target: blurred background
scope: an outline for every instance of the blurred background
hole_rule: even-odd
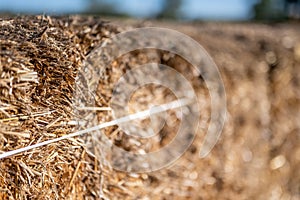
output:
[[[131,0],[55,0],[51,1],[29,0],[24,1],[20,0],[0,0],[0,14],[47,14],[53,15],[72,14],[89,14],[107,16],[130,17],[145,19],[165,19],[188,20],[203,20],[226,21],[269,20],[299,19],[300,15],[300,0],[209,0],[153,0],[149,1]]]

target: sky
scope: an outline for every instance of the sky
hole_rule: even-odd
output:
[[[196,18],[218,20],[243,20],[248,18],[253,4],[259,0],[183,0],[183,5],[181,9],[182,15],[187,19],[194,19]],[[88,0],[51,0],[47,1],[39,0],[0,0],[0,11],[9,11],[17,13],[35,13],[58,14],[77,13],[83,11],[88,8]],[[117,11],[124,12],[136,17],[149,17],[159,12],[164,1],[160,0],[104,0],[114,5],[117,9]]]
[[[242,20],[247,19],[251,13],[252,6],[253,6],[256,1],[250,0],[186,0],[184,5],[181,12],[185,13],[185,17],[192,19],[195,18],[209,19],[220,20],[224,19],[229,20],[241,19]]]
[[[31,13],[60,13],[79,12],[83,10],[83,9],[87,7],[86,1],[84,0],[0,0],[0,11],[9,11],[18,13],[22,12]]]

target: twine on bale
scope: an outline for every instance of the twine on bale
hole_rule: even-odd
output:
[[[93,131],[100,130],[107,127],[116,125],[138,119],[144,119],[149,117],[152,115],[160,113],[168,110],[182,107],[191,103],[191,101],[187,99],[180,99],[175,101],[165,104],[159,106],[155,106],[150,109],[139,112],[123,117],[107,122],[99,124],[99,125],[82,130],[53,139],[42,142],[22,148],[6,152],[0,154],[0,159],[1,159],[27,151],[36,148],[50,144],[56,142],[85,134]]]

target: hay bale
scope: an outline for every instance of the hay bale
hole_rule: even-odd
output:
[[[88,151],[86,143],[91,139],[87,136],[65,140],[0,160],[0,199],[188,199],[265,199],[271,197],[275,198],[295,199],[299,198],[299,151],[299,86],[300,78],[297,72],[300,66],[292,50],[284,48],[278,39],[290,36],[298,40],[299,30],[294,30],[292,26],[275,27],[251,24],[186,24],[178,27],[178,24],[153,22],[154,24],[180,30],[192,36],[204,46],[212,56],[220,68],[225,85],[228,101],[228,118],[221,139],[209,156],[204,159],[199,159],[199,150],[208,125],[210,110],[210,101],[207,89],[201,79],[193,79],[193,84],[201,98],[202,112],[199,134],[192,145],[181,159],[171,167],[146,174],[122,173],[112,169]],[[0,19],[0,152],[4,152],[68,134],[77,130],[72,121],[74,117],[74,110],[72,106],[75,78],[81,65],[90,52],[112,35],[130,27],[146,26],[147,23],[125,21],[128,27],[116,26],[93,17],[74,16],[68,17],[24,16]],[[107,79],[103,79],[99,84],[100,106],[107,106],[115,83],[123,72],[139,64],[146,63],[150,60],[169,65],[179,70],[189,66],[184,59],[166,52],[152,51],[138,51],[122,57],[106,67]],[[117,145],[132,152],[144,149],[151,151],[161,148],[172,139],[172,135],[165,134],[151,141],[142,140],[134,141],[115,126],[107,128],[104,132]],[[112,118],[111,114],[99,113],[98,121],[106,121]],[[160,91],[150,85],[148,94]],[[138,102],[132,108],[143,107],[143,102]],[[270,62],[270,51],[277,62]],[[169,91],[163,91],[157,94],[166,96]],[[145,94],[137,94],[133,98],[139,99]],[[152,58],[145,56],[151,54]],[[280,32],[283,27],[285,32]]]
[[[2,152],[20,148],[39,142],[65,135],[75,130],[73,125],[68,125],[73,117],[72,98],[74,87],[74,82],[78,69],[85,57],[91,49],[99,44],[112,33],[117,32],[115,28],[102,21],[92,18],[80,18],[76,17],[52,18],[43,16],[31,17],[18,17],[10,19],[1,19],[0,24],[0,74],[1,78],[0,85],[0,119],[1,123],[0,130],[0,148]],[[99,184],[104,173],[99,170],[93,158],[89,158],[84,149],[83,139],[75,138],[60,142],[12,157],[1,160],[0,174],[1,192],[2,199],[10,198],[19,199],[35,198],[40,199],[56,199],[78,197],[91,197],[100,196]]]

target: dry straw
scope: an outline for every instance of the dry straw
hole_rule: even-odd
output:
[[[78,69],[87,54],[95,47],[117,30],[117,29],[91,17],[82,18],[78,17],[70,17],[52,18],[44,16],[0,18],[0,152],[7,152],[28,147],[32,148],[34,144],[43,144],[55,141],[56,138],[70,138],[37,149],[7,158],[0,159],[0,199],[61,199],[79,197],[91,198],[103,196],[108,185],[105,181],[111,178],[109,174],[110,169],[102,169],[103,165],[94,157],[85,151],[85,141],[88,137],[79,138],[79,137],[72,138],[67,134],[73,133],[77,124],[74,120],[74,111],[72,107],[72,96],[74,92],[74,83]],[[99,111],[109,111],[108,105],[101,105]]]
[[[154,173],[145,174],[123,173],[112,170],[105,160],[98,160],[91,152],[100,154],[101,149],[95,149],[90,134],[61,141],[0,160],[0,199],[148,199],[267,199],[271,196],[275,199],[299,199],[299,185],[300,181],[299,166],[300,149],[299,142],[299,87],[300,79],[299,74],[300,68],[298,56],[299,33],[298,24],[278,24],[274,26],[255,24],[223,24],[205,23],[182,24],[167,22],[153,22],[154,25],[170,27],[187,33],[202,44],[211,54],[221,70],[226,89],[228,101],[228,117],[222,138],[208,157],[199,160],[198,153],[209,119],[209,95],[202,82],[196,82],[192,74],[188,79],[195,83],[201,109],[200,131],[191,147],[179,161],[170,168]],[[121,30],[94,17],[75,16],[69,17],[22,16],[12,18],[8,17],[0,19],[0,152],[6,152],[64,136],[75,132],[77,123],[74,119],[74,110],[71,106],[74,89],[74,80],[83,61],[90,52],[113,34],[117,33]],[[103,77],[99,86],[100,97],[96,112],[100,124],[112,120],[108,103],[111,97],[111,89],[118,78],[118,74],[135,65],[149,61],[158,63],[163,62],[169,66],[176,66],[184,72],[188,65],[181,59],[170,54],[153,52],[150,60],[142,53],[133,52],[135,59],[130,59],[126,56],[109,66],[103,66]],[[140,152],[150,143],[129,138],[115,126],[104,128],[103,132],[119,146],[130,151]],[[154,150],[162,146],[173,138],[164,132],[155,142]],[[278,62],[270,64],[267,53],[271,52]],[[294,44],[294,48],[281,44],[288,39]],[[135,27],[147,24],[126,21],[127,25],[133,23]]]
[[[141,120],[147,118],[151,116],[165,111],[182,107],[191,103],[191,101],[187,99],[181,99],[169,103],[157,106],[155,106],[150,109],[139,112],[132,114],[107,122],[100,124],[96,126],[92,127],[82,130],[53,139],[48,140],[32,145],[0,154],[0,159],[1,159],[14,155],[30,150],[47,145],[52,144],[50,143],[58,142],[62,140],[69,139],[73,137],[84,135],[84,134],[103,129],[111,126],[120,125],[118,124],[129,122],[133,120]],[[95,108],[95,110],[103,110],[100,108]],[[103,109],[106,110],[108,109]]]

